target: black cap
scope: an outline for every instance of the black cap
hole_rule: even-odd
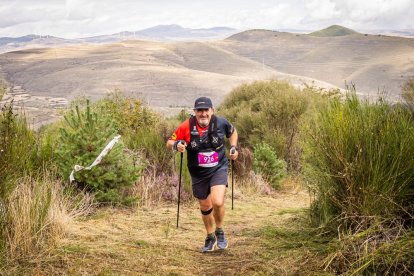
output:
[[[204,109],[211,108],[213,107],[211,99],[206,97],[200,97],[195,100],[194,109]]]

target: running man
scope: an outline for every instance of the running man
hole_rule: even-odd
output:
[[[225,153],[224,141],[224,137],[228,138],[231,146],[229,153],[230,159],[235,160],[238,156],[238,152],[237,148],[238,136],[236,129],[225,119],[214,115],[214,111],[212,101],[206,97],[201,97],[195,100],[194,109],[195,115],[183,122],[176,130],[167,142],[167,149],[183,152],[187,151],[188,168],[191,176],[193,194],[199,201],[202,218],[207,234],[204,246],[201,251],[204,253],[214,251],[216,247],[220,250],[225,250],[228,246],[228,242],[224,235],[223,226],[223,221],[225,212],[224,205],[224,200],[228,177],[228,160]],[[216,227],[214,230],[214,223]]]

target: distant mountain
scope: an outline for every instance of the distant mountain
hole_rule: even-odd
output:
[[[254,42],[254,43],[267,41],[271,41],[275,38],[288,37],[293,37],[300,34],[293,34],[291,33],[274,31],[261,29],[252,29],[254,30],[249,30],[234,34],[226,39],[227,40],[239,41],[244,42]]]
[[[201,41],[223,39],[239,31],[235,29],[226,27],[216,27],[205,29],[197,29],[185,28],[175,24],[171,25],[160,25],[137,31],[125,31],[113,34],[95,36],[76,39],[67,39],[46,35],[42,36],[33,34],[15,38],[9,37],[0,37],[0,53],[31,48],[47,48],[66,45],[72,45],[82,43],[112,43],[125,40],[149,40],[172,41]]]
[[[380,29],[382,30],[365,30],[364,33],[376,35],[380,35],[378,34],[385,35],[393,36],[408,37],[410,38],[414,37],[414,29],[408,29],[396,30],[388,29],[384,30]]]
[[[113,34],[90,37],[79,39],[84,42],[91,43],[106,43],[115,42],[123,40],[147,40],[170,41],[202,41],[222,39],[238,32],[236,29],[225,27],[216,27],[205,29],[197,29],[185,28],[175,24],[170,25],[160,25],[137,31],[132,32],[126,31]]]
[[[351,29],[338,25],[333,25],[329,27],[321,30],[310,33],[309,35],[313,36],[326,37],[343,36],[355,34],[359,34],[359,33]]]
[[[11,43],[19,43],[32,41],[37,36],[33,35],[28,35],[24,36],[15,38],[9,37],[1,37],[0,40],[0,46],[3,45],[5,45]]]
[[[149,38],[165,40],[177,40],[200,39],[204,40],[209,39],[224,38],[238,32],[238,30],[226,27],[216,27],[207,29],[203,28],[201,29],[197,29],[185,28],[178,25],[172,24],[174,25],[160,25],[146,29],[142,30],[136,32],[136,36],[137,35]]]
[[[25,36],[19,37],[0,37],[0,53],[32,48],[44,48],[59,47],[67,45],[75,44],[81,42],[75,39],[66,39],[52,36],[48,35],[41,36],[41,35],[30,34]]]

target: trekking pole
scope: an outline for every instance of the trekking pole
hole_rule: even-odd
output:
[[[233,205],[234,199],[234,160],[231,160],[231,172],[232,178],[231,176],[232,184],[232,210],[234,209]],[[234,154],[235,153],[235,149],[232,149],[231,152],[231,154]]]
[[[177,218],[177,223],[176,227],[178,228],[179,223],[179,219],[180,203],[181,186],[182,167],[183,156],[183,152],[181,152],[180,155],[180,170],[179,179],[178,196],[178,201]],[[182,143],[181,141],[180,143]]]

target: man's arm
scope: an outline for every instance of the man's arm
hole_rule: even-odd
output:
[[[186,121],[185,121],[177,128],[173,134],[168,140],[166,144],[167,149],[171,150],[175,150],[180,152],[184,152],[186,148],[187,145],[185,141],[186,132],[186,128],[188,128],[189,124],[188,120]]]
[[[233,160],[237,159],[238,155],[237,142],[238,144],[238,134],[236,129],[234,127],[234,130],[232,134],[229,138],[230,146],[231,144],[230,154],[230,158]]]
[[[175,142],[175,140],[168,140],[166,144],[166,146],[168,150],[172,150]]]
[[[184,140],[168,140],[166,145],[167,149],[172,150],[176,143],[176,147],[175,150],[182,153],[185,152],[187,144]]]
[[[234,130],[232,134],[229,138],[230,145],[233,146],[237,147],[238,139],[238,134],[236,129],[234,127]]]

